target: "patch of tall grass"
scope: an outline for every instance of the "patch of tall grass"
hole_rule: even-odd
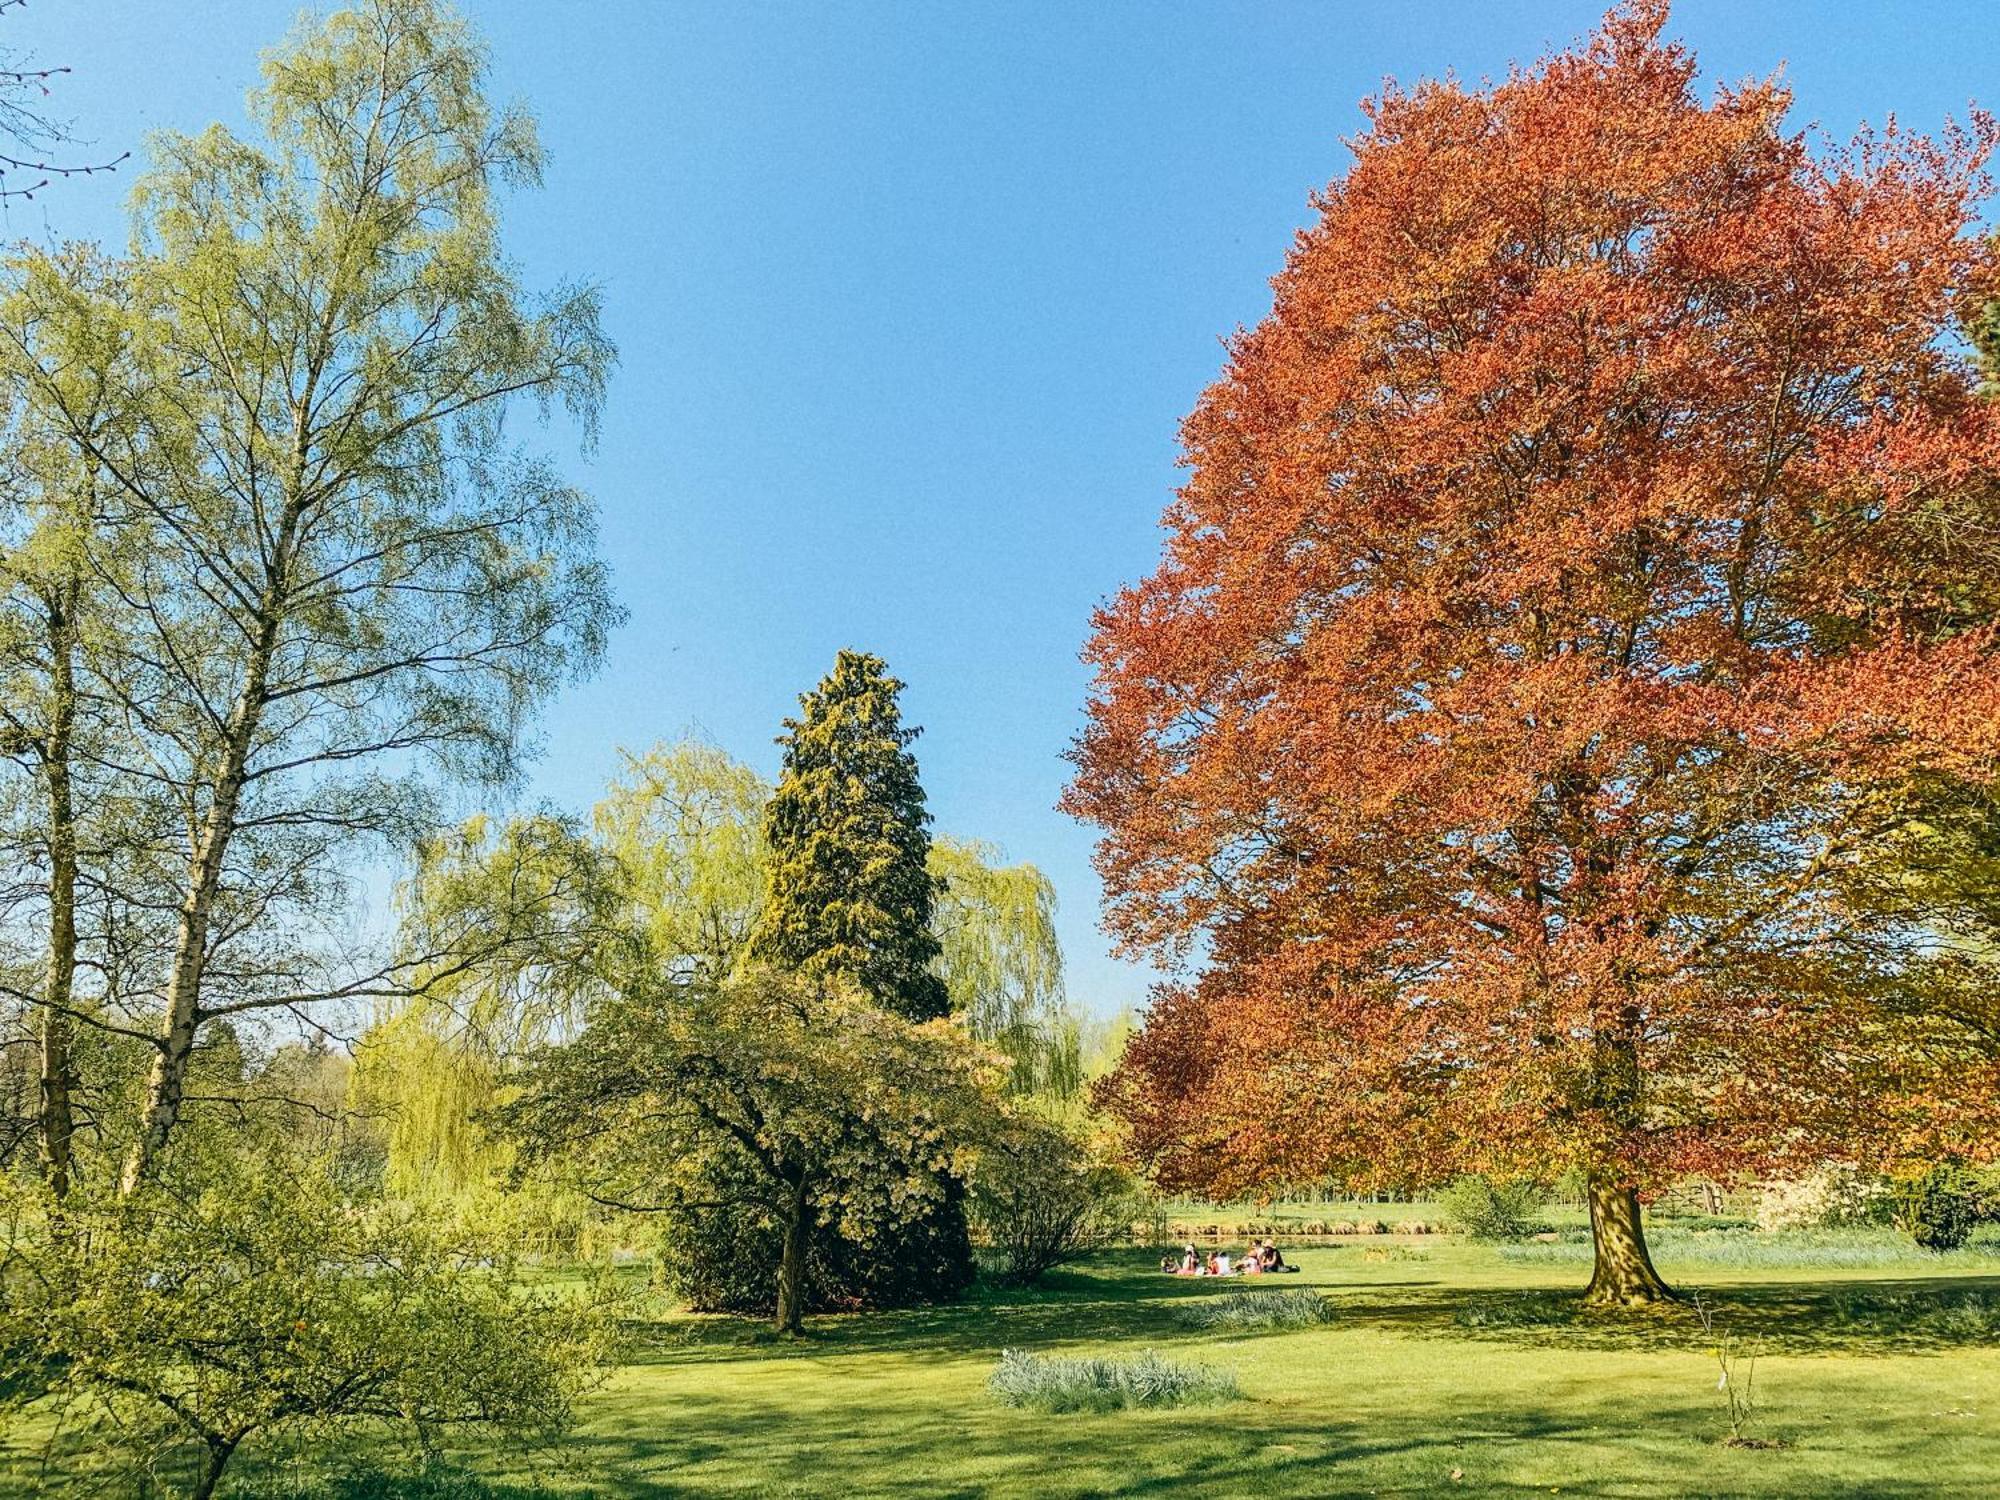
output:
[[[1961,1250],[1941,1253],[1923,1250],[1895,1230],[1870,1228],[1760,1232],[1752,1230],[1686,1230],[1660,1226],[1647,1236],[1655,1260],[1663,1266],[1750,1270],[1902,1268],[1935,1271],[1954,1268],[1987,1269],[2000,1259],[2000,1241],[1988,1235],[1977,1237]],[[1588,1265],[1593,1253],[1588,1235],[1572,1235],[1556,1241],[1501,1246],[1496,1253],[1505,1262],[1528,1265]]]
[[[1292,1329],[1318,1326],[1332,1321],[1336,1312],[1334,1300],[1315,1288],[1273,1289],[1234,1288],[1221,1294],[1177,1303],[1172,1310],[1176,1319],[1188,1326],[1213,1331],[1251,1331],[1261,1329]]]
[[[1171,1407],[1217,1403],[1239,1399],[1241,1392],[1234,1374],[1208,1366],[1168,1361],[1151,1350],[1131,1359],[1038,1356],[1017,1350],[1004,1350],[988,1382],[989,1391],[1004,1404],[1055,1413],[1100,1412],[1143,1407]]]

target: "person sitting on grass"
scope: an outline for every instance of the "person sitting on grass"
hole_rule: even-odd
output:
[[[1201,1275],[1201,1262],[1196,1246],[1190,1242],[1185,1247],[1183,1257],[1178,1270],[1178,1274],[1187,1275]]]
[[[1250,1251],[1239,1259],[1238,1268],[1242,1274],[1255,1275],[1263,1271],[1262,1256],[1265,1243],[1260,1240],[1254,1242]]]
[[[1267,1272],[1281,1272],[1295,1269],[1287,1265],[1280,1251],[1272,1240],[1265,1240],[1260,1245],[1258,1252],[1261,1269]]]

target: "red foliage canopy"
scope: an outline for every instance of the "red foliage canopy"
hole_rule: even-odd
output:
[[[1188,467],[1159,570],[1100,610],[1088,656],[1098,676],[1066,806],[1099,826],[1110,923],[1129,948],[1195,963],[1198,979],[1163,991],[1103,1096],[1168,1183],[1220,1190],[1421,1166],[1586,1167],[1642,1184],[1681,1170],[1726,1171],[1838,1142],[1990,1142],[1995,1020],[1984,942],[2000,909],[1991,790],[2000,762],[2000,419],[1960,329],[1993,292],[1994,262],[1974,220],[1996,127],[1984,114],[1934,140],[1887,128],[1836,151],[1786,131],[1787,91],[1768,81],[1696,95],[1692,57],[1662,40],[1663,2],[1618,8],[1588,42],[1479,91],[1450,81],[1385,92],[1276,282],[1271,316],[1232,341],[1225,371],[1183,427]]]

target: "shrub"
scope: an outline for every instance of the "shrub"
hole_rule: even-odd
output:
[[[1964,1246],[1978,1220],[1980,1205],[1976,1182],[1963,1167],[1953,1163],[1939,1163],[1896,1186],[1895,1223],[1922,1248],[1931,1251],[1952,1251]]]
[[[1885,1182],[1846,1164],[1829,1164],[1798,1178],[1766,1184],[1760,1194],[1757,1212],[1757,1228],[1768,1231],[1841,1228],[1883,1222],[1889,1202]]]
[[[491,1437],[547,1442],[570,1426],[577,1397],[596,1386],[609,1362],[620,1302],[605,1285],[574,1297],[536,1288],[474,1232],[405,1207],[348,1200],[330,1162],[203,1156],[198,1140],[179,1149],[165,1178],[126,1198],[74,1192],[62,1203],[61,1233],[48,1232],[48,1205],[25,1188],[6,1205],[17,1222],[37,1226],[31,1239],[15,1245],[11,1296],[0,1304],[0,1345],[18,1366],[5,1385],[17,1403],[43,1392],[87,1424],[78,1431],[96,1447],[189,1473],[195,1495],[210,1495],[244,1441],[299,1430],[325,1440],[345,1426],[389,1422],[418,1436],[450,1426],[483,1429]]]
[[[805,1304],[808,1311],[909,1307],[957,1300],[972,1283],[973,1261],[960,1187],[948,1178],[941,1199],[925,1214],[877,1227],[865,1245],[845,1236],[837,1225],[815,1224],[808,1247]],[[774,1309],[783,1235],[775,1216],[746,1200],[756,1187],[755,1178],[720,1153],[706,1167],[712,1196],[724,1206],[661,1215],[654,1242],[664,1289],[694,1311],[767,1315]]]
[[[1460,1177],[1439,1195],[1439,1207],[1453,1227],[1479,1241],[1518,1240],[1535,1231],[1536,1215],[1543,1201],[1541,1191],[1532,1183],[1522,1180],[1497,1182],[1479,1173]]]
[[[1279,1290],[1236,1287],[1220,1295],[1177,1303],[1173,1315],[1186,1326],[1214,1330],[1239,1330],[1312,1327],[1331,1322],[1335,1315],[1335,1301],[1315,1288],[1299,1288]]]
[[[1129,1180],[1118,1170],[1093,1161],[1079,1144],[1055,1126],[1030,1116],[1016,1121],[981,1154],[969,1182],[969,1208],[973,1232],[997,1254],[999,1279],[1014,1285],[1033,1285],[1051,1270],[1113,1240],[1130,1218],[1131,1194]]]
[[[1233,1373],[1209,1367],[1164,1360],[1152,1351],[1125,1360],[1096,1357],[1045,1357],[1005,1349],[987,1385],[1002,1403],[1054,1413],[1211,1404],[1239,1399],[1241,1393]]]

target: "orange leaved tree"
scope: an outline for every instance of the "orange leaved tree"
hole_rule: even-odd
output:
[[[1973,218],[1996,128],[1983,115],[1933,141],[1886,129],[1835,151],[1786,132],[1787,92],[1769,81],[1698,95],[1691,56],[1663,40],[1664,3],[1618,8],[1588,42],[1479,91],[1448,81],[1384,93],[1277,280],[1270,317],[1232,341],[1225,371],[1184,425],[1187,468],[1159,570],[1100,610],[1088,656],[1098,674],[1066,806],[1099,826],[1110,923],[1127,946],[1185,964],[1100,1094],[1164,1183],[1211,1190],[1472,1169],[1585,1173],[1597,1252],[1591,1299],[1630,1304],[1669,1295],[1647,1257],[1639,1199],[1680,1172],[1728,1173],[1886,1143],[1930,1102],[1961,1150],[1992,1140],[1993,1048],[1943,1002],[1978,955],[1962,935],[1979,894],[1918,872],[1943,813],[1980,836],[2000,758],[2000,421],[1959,330],[1992,289],[1993,266]]]

